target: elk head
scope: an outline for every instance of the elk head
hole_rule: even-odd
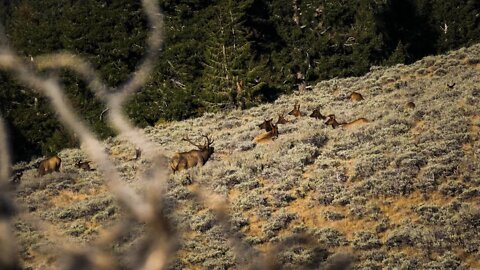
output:
[[[300,110],[300,104],[296,103],[295,102],[294,109],[288,113],[288,115],[292,115],[296,117],[298,117],[302,116],[302,114]]]
[[[284,118],[285,113],[281,113],[283,114],[278,114],[278,119],[275,125],[282,124],[286,124],[290,122]]]
[[[271,131],[273,127],[272,128],[273,124],[272,125],[273,118],[272,118],[268,120],[267,119],[262,123],[258,125],[257,126],[261,129],[266,129],[264,130],[268,132]]]
[[[338,123],[336,119],[334,114],[331,114],[327,116],[325,122],[323,122],[327,125],[331,125],[333,129],[334,128],[335,128],[341,125],[342,124]]]
[[[326,117],[322,115],[318,108],[314,109],[313,111],[310,115],[310,117],[314,117],[313,118],[325,120],[326,118]]]

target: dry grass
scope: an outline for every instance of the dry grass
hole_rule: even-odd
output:
[[[330,80],[318,83],[314,90],[297,95],[281,97],[272,104],[266,104],[244,111],[235,110],[180,122],[163,123],[143,130],[147,138],[167,154],[188,150],[191,146],[179,139],[187,135],[196,142],[202,134],[210,134],[215,140],[215,155],[202,167],[168,176],[163,186],[165,190],[164,211],[179,233],[179,249],[169,265],[169,269],[246,269],[244,257],[253,258],[273,252],[275,260],[288,269],[321,268],[342,252],[355,255],[354,269],[419,269],[478,268],[480,240],[478,218],[480,190],[479,142],[480,122],[480,67],[476,59],[480,52],[480,45],[439,56],[425,58],[410,66],[400,65],[388,68],[377,68],[362,77]],[[73,243],[90,244],[116,221],[125,219],[128,211],[114,199],[103,181],[100,173],[79,171],[73,167],[73,160],[85,156],[86,149],[67,149],[59,154],[65,162],[62,172],[46,176],[40,179],[33,177],[33,169],[26,171],[17,189],[16,201],[28,214],[53,225],[56,231]],[[128,143],[125,135],[107,140],[104,144],[122,178],[122,185],[139,192],[145,191],[146,182],[141,176],[150,175],[155,164],[149,158],[133,159],[135,143]],[[290,123],[279,126],[279,138],[267,143],[255,144],[252,140],[261,132],[256,125],[265,119],[291,109],[297,101],[301,106],[301,112],[308,113],[318,106],[323,115],[333,113],[341,120],[349,121],[363,117],[371,121],[366,124],[334,129],[310,117],[289,117]],[[21,215],[15,221],[24,266],[37,268],[48,267],[56,258],[46,261],[40,251],[57,239],[53,236],[40,236],[40,229],[27,227]],[[123,265],[133,265],[126,259],[130,246],[142,248],[148,231],[146,224],[138,221],[124,237],[115,241],[114,253]],[[199,189],[214,197],[222,198],[211,204],[198,198]],[[353,91],[362,93],[364,100],[353,103],[344,98]],[[310,241],[299,241],[298,235],[309,236]],[[405,107],[408,101],[415,101],[415,108]],[[446,85],[451,81],[456,83],[452,89]],[[229,209],[226,217],[221,209]]]

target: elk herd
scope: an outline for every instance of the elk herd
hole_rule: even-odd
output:
[[[206,135],[201,135],[206,141],[202,144],[197,144],[193,142],[187,137],[182,139],[197,148],[186,152],[179,152],[174,154],[170,160],[169,165],[173,173],[182,170],[191,168],[197,166],[203,166],[210,158],[214,152],[213,139]],[[285,118],[285,111],[281,114],[278,114],[278,120],[273,124],[273,118],[265,119],[263,123],[256,125],[266,132],[258,135],[253,139],[257,143],[261,143],[267,141],[271,141],[275,139],[279,136],[278,125],[284,125],[291,122]],[[334,114],[323,115],[318,107],[308,116],[318,120],[323,120],[325,124],[330,126],[334,129],[338,127],[342,127],[349,128],[356,125],[368,123],[370,121],[364,118],[360,118],[350,122],[338,122]],[[41,161],[38,166],[38,176],[42,176],[49,173],[60,170],[62,160],[56,155]],[[293,109],[287,114],[296,118],[302,117],[305,115],[300,109],[300,104],[295,103]],[[89,164],[89,161],[75,163],[75,167],[88,171],[93,171]],[[363,96],[357,92],[353,92],[349,95],[349,99],[354,102],[363,100]],[[141,152],[137,147],[136,152],[136,159],[140,158]],[[407,106],[411,108],[415,106],[411,101]]]

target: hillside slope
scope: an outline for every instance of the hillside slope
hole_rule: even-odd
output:
[[[146,135],[170,156],[175,152],[191,150],[192,146],[180,139],[188,135],[193,141],[200,141],[203,133],[214,137],[215,155],[204,167],[172,175],[168,182],[169,208],[183,234],[180,251],[172,263],[171,268],[209,269],[242,268],[223,231],[215,221],[215,213],[192,198],[192,191],[199,187],[227,198],[230,222],[244,243],[260,253],[274,250],[278,263],[289,269],[324,267],[341,254],[352,257],[354,269],[480,269],[480,163],[480,44],[436,57],[428,57],[410,66],[400,65],[389,68],[375,68],[363,77],[330,80],[318,83],[312,91],[279,98],[275,103],[263,105],[249,110],[207,115],[199,118],[144,129]],[[62,172],[37,178],[33,169],[26,170],[17,188],[16,202],[26,212],[18,216],[15,226],[24,265],[34,269],[50,269],[59,256],[57,247],[64,238],[75,245],[87,244],[121,218],[123,214],[96,171],[80,171],[72,165],[87,158],[81,149],[66,149],[59,154],[63,161]],[[148,171],[149,161],[142,158],[135,160],[133,147],[120,138],[106,140],[105,145],[129,185],[141,191],[142,183],[135,180],[135,174]],[[290,123],[279,126],[279,139],[257,145],[251,140],[262,132],[257,127],[263,120],[291,110],[297,101],[306,115],[299,118],[289,117]],[[307,115],[318,106],[323,114],[335,114],[338,121],[351,121],[361,117],[367,118],[371,123],[333,129]],[[121,256],[130,246],[138,244],[145,229],[138,223],[122,241],[113,245],[113,251]],[[349,101],[348,96],[353,90],[362,93],[364,100],[357,102]],[[290,237],[299,234],[309,236],[311,240],[304,243]],[[127,265],[133,262],[120,256],[121,263]],[[36,161],[29,164],[17,164],[16,168],[32,166]],[[407,102],[414,102],[415,108],[408,107]]]

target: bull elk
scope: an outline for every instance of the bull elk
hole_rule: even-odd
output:
[[[198,165],[203,166],[214,152],[214,148],[212,145],[214,141],[205,135],[201,135],[207,139],[204,145],[199,145],[192,142],[188,137],[181,139],[197,147],[199,149],[194,149],[187,152],[176,153],[170,160],[170,166],[174,173],[181,170],[190,168],[194,167]]]
[[[296,103],[295,102],[294,109],[288,113],[288,115],[292,115],[296,117],[298,117],[302,116],[302,114],[300,110],[300,104]]]
[[[333,129],[334,128],[341,126],[345,128],[350,128],[357,125],[369,123],[370,121],[365,118],[360,118],[350,122],[347,122],[339,123],[336,119],[334,114],[329,114],[331,115],[328,115],[326,120],[325,123],[327,125],[331,125]]]
[[[268,120],[266,119],[265,118],[264,122],[258,125],[257,125],[260,129],[264,129],[268,132],[272,130],[273,126],[272,122],[273,120],[273,118],[272,118]]]
[[[61,165],[61,159],[56,155],[53,156],[43,160],[39,163],[38,170],[38,175],[41,176],[50,173],[54,171],[59,172]]]
[[[326,118],[325,116],[321,114],[320,110],[317,108],[313,110],[313,111],[310,115],[310,117],[317,119],[320,119],[325,120]]]
[[[75,164],[75,168],[76,167],[80,169],[82,169],[86,171],[93,171],[95,170],[91,168],[89,164],[90,164],[90,161],[81,162],[79,161]]]
[[[278,126],[276,125],[272,125],[272,130],[265,133],[263,133],[255,137],[254,140],[257,143],[261,143],[269,140],[273,140],[278,137]]]
[[[356,92],[352,92],[349,97],[351,101],[359,101],[363,100],[363,96],[360,93]]]

